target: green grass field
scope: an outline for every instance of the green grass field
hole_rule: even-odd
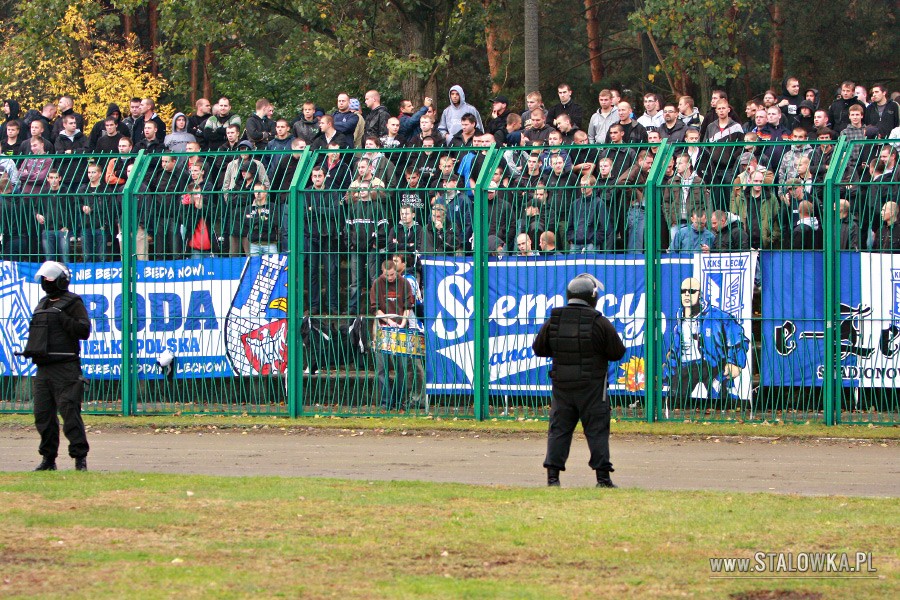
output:
[[[891,598],[900,586],[899,512],[897,500],[702,492],[572,489],[519,489],[411,482],[377,482],[274,478],[231,478],[114,473],[0,473],[0,596],[7,598],[268,598],[272,597],[419,598]],[[711,579],[711,557],[750,557],[755,552],[872,551],[875,580],[847,574],[837,578]]]

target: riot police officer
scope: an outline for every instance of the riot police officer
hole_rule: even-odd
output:
[[[68,268],[63,263],[48,261],[41,266],[35,276],[46,295],[41,299],[33,313],[29,329],[29,338],[23,355],[30,358],[38,368],[33,382],[35,426],[41,437],[39,451],[43,459],[36,471],[55,470],[59,443],[59,424],[57,412],[62,416],[64,433],[69,441],[69,455],[75,459],[75,469],[86,472],[89,446],[81,413],[81,408],[84,380],[82,376],[79,352],[81,340],[89,338],[91,328],[88,313],[80,296],[68,291],[70,276]]]
[[[616,488],[609,475],[613,470],[609,454],[610,408],[606,395],[608,361],[621,359],[625,352],[625,347],[613,326],[596,308],[602,285],[593,275],[583,273],[571,280],[566,288],[567,306],[553,309],[533,342],[533,349],[536,355],[554,359],[549,373],[552,381],[552,399],[548,435],[548,448],[544,463],[547,473],[549,486],[560,486],[559,473],[564,471],[576,425],[581,420],[590,451],[589,466],[596,471],[597,487]]]

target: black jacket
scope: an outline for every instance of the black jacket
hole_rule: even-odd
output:
[[[814,228],[809,225],[803,223],[799,223],[793,228],[791,249],[796,250],[821,250],[824,244],[823,233],[821,227]]]
[[[883,225],[879,231],[872,249],[875,252],[896,253],[900,252],[900,223],[896,223],[891,226]]]
[[[854,217],[851,215],[840,220],[840,250],[860,251],[859,241],[860,235],[860,228],[858,223]]]
[[[626,350],[614,327],[606,317],[592,307],[572,299],[567,306],[552,309],[550,317],[544,324],[534,340],[532,348],[537,356],[553,358],[550,375],[554,388],[574,390],[585,388],[597,383],[605,383],[609,360],[621,360]]]
[[[567,114],[570,118],[571,123],[574,128],[580,128],[583,117],[583,111],[581,107],[573,101],[571,101],[567,104],[558,103],[549,110],[547,115],[546,122],[551,125],[553,124],[555,118],[562,114]]]
[[[155,138],[151,140],[144,138],[138,142],[135,147],[135,151],[143,150],[148,153],[160,153],[165,152],[166,149],[162,141]]]
[[[667,125],[664,124],[659,130],[661,137],[668,140],[671,143],[683,142],[687,129],[683,122],[679,119],[676,119],[674,127],[670,130]]]
[[[105,144],[103,150],[98,150],[98,144],[100,140],[107,137],[105,130],[105,120],[109,118],[113,118],[116,113],[120,114],[117,124],[118,133],[122,136],[126,136],[130,137],[130,130],[121,118],[121,113],[117,103],[110,103],[105,118],[98,121],[94,124],[88,137],[88,148],[92,151],[103,151],[108,152],[110,151]],[[112,151],[117,151],[117,147]]]
[[[254,144],[256,150],[265,150],[267,145],[275,136],[275,122],[267,117],[261,117],[254,113],[247,119],[244,135],[247,140]]]
[[[20,124],[20,129],[23,129],[20,117],[20,105],[18,101],[13,99],[5,99],[3,102],[8,104],[10,111],[9,115],[5,117],[4,122],[0,126],[0,139],[6,139],[6,124],[12,120],[19,120]],[[20,130],[20,140],[22,138],[23,134]]]
[[[306,210],[304,228],[307,237],[319,240],[322,245],[330,245],[337,241],[345,224],[343,201],[343,191],[329,189],[326,183],[325,189],[319,190],[310,187],[303,192],[304,206]]]
[[[73,137],[69,137],[61,132],[56,138],[54,145],[54,151],[58,154],[63,154],[72,151],[72,153],[83,152],[87,150],[88,144],[88,140],[82,131],[77,130]]]
[[[625,124],[619,123],[624,129],[624,135],[622,143],[626,144],[641,143],[647,143],[647,133],[645,127],[633,119],[631,123]],[[611,138],[608,132],[605,144],[611,143]]]
[[[209,149],[209,143],[206,139],[204,131],[204,126],[210,115],[202,116],[197,115],[196,112],[187,118],[187,132],[193,135],[201,146],[201,150],[205,151]]]
[[[72,109],[69,109],[58,115],[57,119],[53,123],[51,133],[51,141],[55,141],[63,128],[63,116],[74,115],[76,120],[76,126],[78,130],[84,130],[84,120],[82,115],[73,111]]]
[[[506,128],[508,115],[511,114],[509,110],[505,110],[502,114],[499,114],[486,123],[485,132],[493,135],[498,146],[503,146],[506,140],[507,132]]]
[[[143,138],[144,140],[144,130],[145,118],[142,116],[135,120],[131,130],[131,137],[136,147]],[[161,144],[163,143],[166,135],[166,128],[165,124],[157,114],[154,114],[151,120],[157,124],[156,138]]]
[[[849,125],[849,108],[854,105],[866,106],[855,96],[847,101],[840,97],[835,100],[828,110],[828,114],[830,126],[835,132],[839,133]]]
[[[900,126],[900,105],[895,101],[889,99],[880,114],[878,108],[874,103],[870,104],[866,108],[864,115],[864,124],[871,126],[877,126],[881,137],[886,139],[893,128]]]
[[[713,244],[712,250],[718,252],[728,252],[750,250],[750,238],[740,221],[736,219],[728,223],[717,232]]]
[[[64,292],[61,297],[52,302],[48,296],[43,297],[37,306],[31,322],[31,335],[35,335],[34,327],[42,325],[46,326],[46,347],[48,355],[39,358],[33,357],[34,363],[39,366],[72,362],[79,362],[80,347],[79,340],[86,340],[91,334],[91,323],[82,299],[76,293]],[[62,305],[62,309],[54,308]]]
[[[390,118],[390,114],[385,106],[381,105],[371,111],[365,118],[365,137],[373,136],[379,138],[387,135],[387,122]]]

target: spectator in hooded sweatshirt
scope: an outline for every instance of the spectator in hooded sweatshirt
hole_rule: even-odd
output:
[[[197,141],[196,137],[187,131],[188,121],[187,117],[183,112],[179,112],[174,115],[172,122],[172,132],[165,136],[164,141],[164,145],[167,151],[179,153],[185,152],[188,143]]]
[[[800,127],[806,130],[808,137],[815,135],[816,130],[818,127],[815,122],[815,105],[812,101],[803,99],[800,103],[798,111],[799,111],[796,127]]]
[[[116,103],[109,103],[105,119],[100,120],[94,124],[88,137],[88,148],[92,151],[97,150],[97,145],[101,138],[107,136],[106,120],[112,118],[115,123],[117,132],[130,137],[130,130],[123,121],[120,108]]]
[[[12,99],[4,100],[2,108],[4,117],[4,121],[0,126],[0,139],[4,139],[7,137],[6,128],[8,122],[19,119],[20,106],[17,100]]]
[[[478,110],[473,106],[467,103],[464,90],[460,85],[453,85],[449,92],[450,105],[443,110],[438,126],[438,130],[443,136],[447,145],[461,129],[461,119],[463,115],[470,113],[476,118],[476,126],[478,130],[484,131],[484,127]]]
[[[787,127],[792,129],[798,124],[800,116],[799,106],[802,99],[800,95],[800,84],[798,78],[789,76],[784,79],[782,83],[782,95],[779,97],[777,106],[781,109],[783,114],[782,123]]]

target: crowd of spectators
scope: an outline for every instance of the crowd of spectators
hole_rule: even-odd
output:
[[[138,150],[153,155],[152,166],[137,188],[136,247],[138,259],[168,259],[196,255],[264,254],[287,250],[287,192],[306,147],[322,151],[302,194],[306,235],[302,243],[310,272],[311,309],[358,313],[383,261],[400,254],[414,273],[422,253],[471,253],[475,239],[473,189],[480,178],[488,184],[486,246],[494,257],[601,251],[643,252],[645,240],[645,185],[662,139],[679,144],[664,173],[659,213],[662,221],[660,244],[672,252],[707,252],[755,249],[821,249],[824,179],[839,140],[885,139],[884,144],[854,145],[847,169],[840,175],[841,248],[892,252],[900,249],[898,151],[900,136],[900,107],[881,83],[865,88],[845,81],[833,101],[789,76],[780,93],[770,90],[744,104],[744,121],[722,90],[713,91],[707,115],[701,115],[693,98],[685,96],[668,103],[652,92],[642,95],[640,109],[615,90],[600,90],[595,109],[581,107],[567,83],[557,86],[558,102],[545,102],[538,91],[526,95],[524,113],[513,110],[507,96],[497,95],[484,119],[459,85],[451,87],[443,110],[432,98],[401,101],[398,115],[391,115],[375,89],[364,93],[365,112],[359,100],[343,92],[330,112],[306,101],[297,115],[276,117],[273,104],[262,98],[247,117],[234,114],[229,98],[197,100],[192,114],[176,113],[169,124],[161,121],[152,98],[131,98],[127,114],[111,103],[105,120],[86,125],[70,97],[24,112],[15,100],[5,99],[0,137],[0,201],[4,258],[111,260],[121,253],[122,195]],[[483,173],[490,145],[502,148],[501,161],[492,173]],[[348,268],[346,306],[339,301],[337,283],[342,265]]]

